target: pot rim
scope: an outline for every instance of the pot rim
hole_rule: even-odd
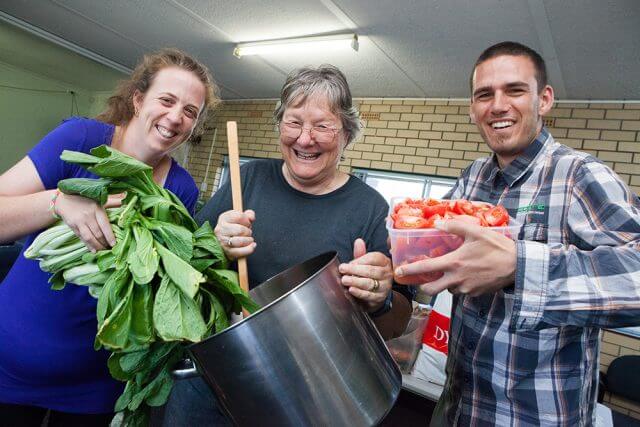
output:
[[[285,299],[300,288],[306,285],[323,271],[329,265],[337,259],[337,251],[327,251],[296,264],[264,281],[256,286],[260,286],[274,279],[279,276],[284,275],[301,265],[323,257],[330,257],[328,261],[319,267],[317,271],[308,277],[303,281],[279,297],[249,316],[217,333],[216,333],[201,341],[190,344],[185,348],[190,349],[194,347],[206,344],[210,340],[229,332],[264,312],[269,308],[279,303]]]

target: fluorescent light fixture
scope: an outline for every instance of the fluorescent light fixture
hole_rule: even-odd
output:
[[[353,33],[346,34],[323,36],[319,36],[285,39],[246,43],[240,43],[235,47],[233,55],[239,58],[248,55],[258,55],[274,53],[294,53],[307,52],[315,50],[338,50],[350,48],[357,52],[359,47],[357,34]]]

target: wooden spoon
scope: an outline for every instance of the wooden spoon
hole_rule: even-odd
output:
[[[229,163],[229,174],[231,182],[232,198],[232,208],[243,213],[242,192],[241,187],[238,143],[237,130],[237,125],[235,121],[227,121],[227,128],[228,151]],[[242,257],[237,259],[238,270],[240,286],[244,291],[248,293],[248,272],[246,258]],[[250,314],[243,309],[244,318]]]

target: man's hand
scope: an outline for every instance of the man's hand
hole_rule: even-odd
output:
[[[495,292],[514,283],[516,266],[516,249],[515,242],[509,238],[490,229],[456,220],[436,221],[436,228],[462,237],[466,240],[463,245],[454,251],[436,258],[422,260],[399,267],[395,270],[397,276],[428,273],[441,271],[445,274],[439,279],[425,284],[419,285],[421,290],[429,295],[435,295],[446,289],[452,293],[465,294],[476,296]]]

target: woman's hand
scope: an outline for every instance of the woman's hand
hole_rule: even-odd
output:
[[[363,302],[368,312],[374,312],[382,306],[392,288],[393,271],[390,259],[380,252],[373,252],[367,253],[365,243],[362,239],[357,239],[354,243],[354,259],[349,263],[344,263],[339,266],[339,271],[343,274],[342,279],[342,284],[347,287],[349,292],[355,297]]]
[[[252,209],[242,212],[235,210],[231,210],[223,213],[219,216],[217,224],[214,229],[214,233],[220,242],[227,257],[232,260],[248,256],[253,253],[257,245],[252,236],[252,224],[255,219],[255,213]]]
[[[116,242],[105,208],[116,207],[120,206],[124,197],[124,194],[110,195],[108,200],[104,207],[101,206],[92,200],[81,196],[59,193],[55,202],[55,213],[59,215],[62,219],[86,245],[93,252],[115,246]]]

